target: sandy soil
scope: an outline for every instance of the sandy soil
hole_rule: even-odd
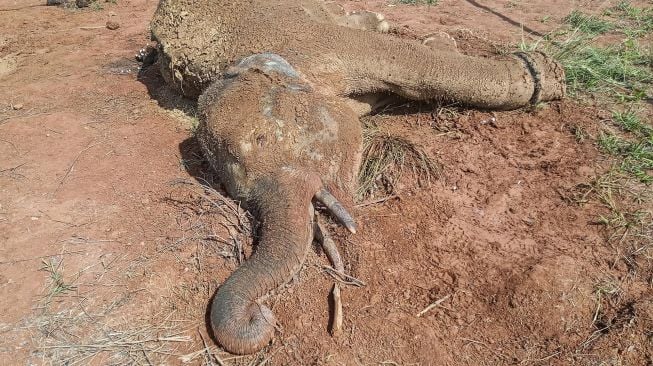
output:
[[[552,103],[533,110],[493,113],[470,110],[418,110],[406,115],[400,110],[370,118],[384,130],[411,139],[444,167],[438,180],[420,187],[406,178],[393,199],[355,209],[361,229],[353,236],[332,225],[350,271],[367,286],[344,289],[345,331],[338,338],[328,335],[330,279],[320,268],[328,262],[317,248],[294,281],[267,299],[283,326],[274,343],[257,355],[237,358],[217,350],[206,329],[205,310],[215,289],[238,264],[233,245],[242,246],[245,258],[252,250],[246,214],[216,192],[203,189],[196,182],[213,179],[191,135],[194,106],[168,90],[155,69],[140,70],[133,55],[149,41],[148,22],[157,4],[154,0],[120,0],[101,4],[103,8],[79,10],[40,6],[41,1],[0,0],[0,316],[0,364],[218,364],[217,356],[226,364],[268,364],[503,365],[652,365],[653,297],[650,284],[636,278],[606,241],[606,234],[596,222],[603,208],[591,203],[581,208],[567,199],[575,187],[605,170],[606,164],[590,141],[578,142],[572,131],[579,126],[591,132],[606,115],[600,109],[570,101]],[[368,1],[339,1],[348,8],[381,11],[408,37],[444,30],[455,36],[463,53],[490,54],[533,34],[551,32],[573,8],[598,11],[616,1],[442,1],[432,8]],[[615,287],[620,295],[607,300],[597,296]],[[119,23],[118,30],[106,29],[107,20]],[[436,301],[439,305],[421,312]]]

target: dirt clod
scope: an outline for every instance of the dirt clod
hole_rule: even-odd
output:
[[[64,5],[68,3],[68,0],[47,0],[45,4],[49,6]]]
[[[106,22],[106,28],[110,30],[116,30],[120,28],[120,24],[118,22],[112,21],[111,20]]]

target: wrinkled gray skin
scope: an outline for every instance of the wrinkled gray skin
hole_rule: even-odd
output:
[[[258,300],[291,278],[301,266],[313,237],[313,199],[324,201],[335,216],[353,232],[355,227],[340,203],[323,192],[329,192],[345,203],[350,202],[360,161],[361,133],[358,117],[370,111],[376,95],[389,93],[416,100],[445,99],[490,109],[510,109],[564,96],[564,73],[559,65],[541,54],[525,55],[498,60],[465,56],[450,49],[436,50],[420,44],[377,33],[387,30],[387,23],[373,12],[351,16],[319,0],[162,0],[152,21],[152,32],[159,45],[161,71],[167,81],[188,97],[199,97],[200,121],[197,136],[206,157],[219,174],[230,195],[243,202],[261,223],[255,253],[228,278],[217,291],[211,307],[211,324],[217,341],[228,351],[241,354],[252,353],[267,345],[274,335],[276,321],[272,312]]]

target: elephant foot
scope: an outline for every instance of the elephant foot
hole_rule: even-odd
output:
[[[438,32],[432,33],[425,36],[422,42],[422,44],[436,51],[444,51],[458,52],[456,40],[452,36],[445,32],[441,31]]]
[[[382,14],[369,11],[355,11],[343,16],[338,20],[338,24],[351,28],[387,33],[390,27],[384,16]]]

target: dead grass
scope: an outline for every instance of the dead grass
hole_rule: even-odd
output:
[[[34,313],[9,331],[29,339],[30,361],[37,364],[68,365],[100,364],[105,365],[143,365],[184,363],[209,365],[244,364],[259,364],[266,359],[263,353],[247,357],[231,357],[215,346],[205,331],[205,308],[217,285],[216,279],[205,271],[216,266],[234,266],[238,260],[244,260],[244,246],[248,248],[252,230],[249,215],[232,200],[227,198],[210,185],[187,180],[170,182],[170,198],[165,201],[177,208],[180,237],[165,238],[156,250],[147,250],[115,256],[103,254],[65,265],[64,255],[44,257],[42,269],[45,276],[43,298],[36,304]],[[86,240],[79,242],[79,236],[73,236],[74,243],[64,239],[64,245],[86,245],[99,242]],[[144,284],[156,278],[156,289]],[[157,268],[162,263],[169,263],[165,268]]]
[[[110,312],[90,313],[82,306],[76,309],[63,310],[57,313],[45,314],[35,319],[31,325],[38,330],[35,356],[54,364],[76,365],[93,363],[119,365],[130,364],[143,365],[152,364],[152,359],[160,362],[178,355],[177,344],[191,342],[192,340],[184,326],[188,321],[176,319],[173,312],[161,319],[151,320],[140,320],[125,319],[117,325],[109,317]],[[89,337],[82,333],[89,331],[93,332]]]
[[[358,199],[361,200],[371,196],[376,192],[381,191],[387,195],[395,193],[398,183],[404,174],[410,174],[420,186],[427,185],[437,176],[439,169],[438,165],[426,154],[424,150],[404,137],[393,135],[380,130],[377,125],[369,124],[364,128],[363,139],[363,158],[359,173]]]
[[[110,365],[145,365],[163,361],[177,354],[178,344],[192,342],[187,330],[189,321],[181,318],[173,311],[146,317],[141,314],[122,312],[142,289],[128,290],[126,285],[114,285],[114,281],[127,276],[125,269],[131,265],[126,255],[107,260],[106,256],[100,255],[96,260],[76,271],[67,272],[62,255],[44,259],[42,270],[47,274],[43,298],[36,307],[34,315],[26,319],[13,331],[26,334],[31,340],[30,355],[32,361],[40,360],[40,364],[67,365],[103,364]],[[100,288],[115,288],[115,291],[98,293]]]
[[[171,186],[185,190],[188,200],[184,201],[180,200],[181,194],[172,194],[165,200],[180,207],[182,213],[177,220],[183,235],[171,242],[165,244],[161,250],[173,250],[183,243],[190,241],[196,242],[198,246],[197,259],[197,264],[201,269],[201,258],[206,248],[223,258],[233,258],[239,265],[244,259],[244,248],[252,245],[253,217],[236,202],[219,192],[208,182],[200,183],[188,180],[177,180],[170,183]]]

